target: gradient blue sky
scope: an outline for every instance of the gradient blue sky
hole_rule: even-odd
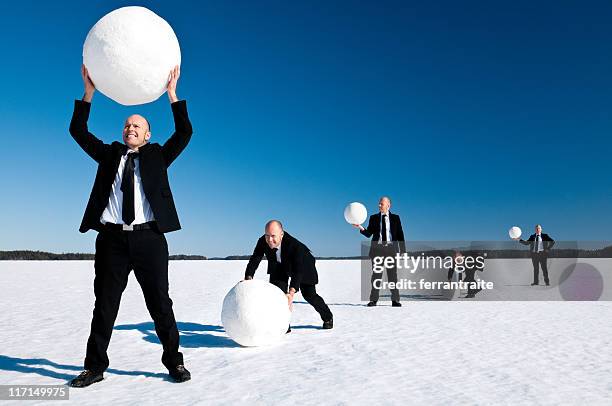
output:
[[[67,131],[74,99],[82,96],[80,69],[83,42],[89,29],[105,14],[124,5],[144,5],[166,19],[175,30],[182,48],[182,74],[177,94],[186,99],[195,131],[192,142],[171,168],[170,178],[183,230],[168,235],[171,252],[218,256],[249,253],[268,218],[281,218],[287,230],[309,245],[316,255],[357,255],[362,237],[343,220],[343,209],[350,201],[362,201],[372,213],[381,194],[390,195],[409,240],[505,240],[509,226],[518,225],[528,232],[538,222],[557,240],[611,239],[612,219],[611,155],[612,151],[612,3],[608,1],[529,1],[327,2],[243,1],[163,2],[85,1],[37,2],[20,1],[5,4],[0,16],[2,92],[0,130],[3,148],[0,176],[3,192],[0,201],[0,250],[35,249],[59,252],[93,252],[94,232],[82,235],[77,231],[95,175],[95,163],[80,150]],[[126,108],[97,93],[93,100],[90,129],[107,143],[119,139],[124,118],[138,111],[152,122],[154,141],[163,142],[173,130],[167,96],[147,105]]]

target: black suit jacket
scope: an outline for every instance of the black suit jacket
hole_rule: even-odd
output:
[[[395,214],[389,212],[389,224],[392,239],[395,250],[402,253],[406,253],[404,235],[399,215]],[[372,237],[372,243],[370,249],[370,256],[372,256],[376,243],[380,240],[381,224],[381,212],[370,216],[368,225],[365,229],[360,231],[360,233],[367,237]]]
[[[542,238],[544,252],[547,253],[553,246],[556,242],[547,234],[541,232],[541,240]],[[532,234],[528,240],[518,240],[521,244],[530,246],[530,251],[533,253],[535,250],[535,244],[536,234]]]
[[[264,255],[265,255],[268,261],[268,268],[267,273],[273,275],[285,275],[291,278],[289,287],[299,291],[300,284],[315,285],[318,283],[318,274],[315,265],[315,260],[308,247],[293,237],[289,233],[285,232],[281,244],[281,263],[277,263],[276,254],[268,245],[264,236],[260,237],[251,256],[246,268],[245,277],[253,277]]]
[[[140,174],[144,192],[153,212],[159,231],[168,232],[177,230],[181,228],[167,177],[167,169],[187,145],[191,137],[192,129],[187,112],[185,100],[176,102],[171,104],[175,125],[175,132],[162,146],[156,143],[146,144],[139,148]],[[127,147],[123,144],[116,141],[109,145],[104,143],[88,131],[87,123],[91,106],[88,102],[76,100],[70,127],[70,134],[84,151],[98,163],[98,167],[95,180],[79,231],[83,233],[91,229],[101,231],[100,217],[108,204],[111,189],[119,167],[121,156],[126,153]]]

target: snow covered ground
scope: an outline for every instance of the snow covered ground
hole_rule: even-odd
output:
[[[293,330],[280,345],[264,348],[241,348],[225,335],[220,321],[221,305],[226,292],[242,277],[246,261],[177,261],[170,264],[170,288],[181,337],[181,347],[193,380],[179,385],[169,381],[160,360],[162,351],[133,273],[123,298],[109,350],[111,364],[104,381],[83,389],[70,389],[70,404],[307,404],[425,404],[429,405],[468,404],[612,404],[612,302],[405,301],[403,308],[392,308],[385,303],[369,309],[360,300],[360,261],[317,261],[320,278],[318,289],[334,313],[334,330],[320,330],[321,319],[298,294],[292,322]],[[85,261],[49,262],[0,262],[0,385],[63,384],[81,371],[93,303],[93,263]],[[256,277],[265,278],[265,261]]]

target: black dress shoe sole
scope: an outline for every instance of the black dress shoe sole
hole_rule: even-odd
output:
[[[191,375],[189,371],[185,371],[184,373],[176,374],[169,373],[170,378],[176,383],[180,383],[188,381],[191,379]]]
[[[180,383],[185,382],[191,380],[191,376],[183,377],[172,377],[171,375],[171,379],[176,383]]]
[[[99,376],[90,381],[86,383],[83,382],[77,383],[73,380],[69,382],[69,386],[75,388],[82,388],[87,387],[95,383],[102,381],[104,378],[103,376]]]
[[[168,371],[170,377],[175,383],[179,383],[183,382],[188,381],[191,379],[191,375],[189,371],[182,365],[180,365]]]

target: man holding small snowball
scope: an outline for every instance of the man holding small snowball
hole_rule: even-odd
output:
[[[391,201],[389,197],[384,196],[379,199],[379,213],[370,216],[367,228],[357,224],[353,224],[354,227],[358,228],[361,234],[369,238],[372,237],[369,253],[373,267],[373,272],[371,280],[372,286],[368,307],[373,307],[377,305],[380,290],[377,287],[382,279],[382,272],[376,272],[375,267],[375,258],[385,258],[394,257],[398,253],[406,253],[403,230],[399,215],[390,213]],[[397,282],[397,268],[395,264],[390,267],[386,267],[387,274],[389,282]],[[401,307],[399,290],[395,287],[391,291],[392,307]]]

